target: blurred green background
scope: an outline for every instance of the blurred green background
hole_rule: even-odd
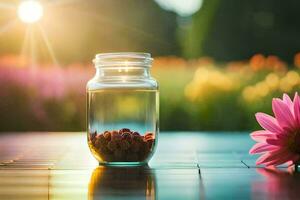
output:
[[[0,131],[77,131],[85,129],[85,83],[95,74],[91,61],[96,53],[123,51],[133,51],[150,52],[155,59],[151,74],[160,82],[160,130],[251,130],[258,127],[253,114],[259,111],[271,113],[271,100],[275,97],[281,97],[283,93],[293,94],[299,90],[300,82],[299,70],[300,66],[300,23],[298,15],[299,1],[293,0],[282,1],[278,0],[256,0],[250,1],[226,0],[146,0],[36,0],[43,10],[41,18],[34,23],[26,23],[20,14],[20,5],[27,1],[1,0],[0,6]],[[25,16],[34,17],[35,10],[25,10]]]

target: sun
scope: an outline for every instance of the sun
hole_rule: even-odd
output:
[[[41,3],[39,1],[35,0],[27,0],[21,2],[18,8],[18,15],[21,20],[22,21],[29,24],[37,22],[42,18],[43,14],[43,7]]]

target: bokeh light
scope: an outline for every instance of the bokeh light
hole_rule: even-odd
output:
[[[186,1],[178,0],[155,0],[162,8],[176,12],[178,15],[183,16],[189,16],[195,13],[201,8],[203,1],[204,0],[184,0]]]

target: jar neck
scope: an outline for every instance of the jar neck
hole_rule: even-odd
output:
[[[126,77],[126,79],[146,79],[151,77],[149,67],[138,67],[136,66],[132,67],[122,66],[120,67],[115,66],[111,67],[96,67],[96,76],[99,78],[106,79],[119,78],[124,79],[122,78]]]
[[[121,52],[117,53],[109,53],[97,54],[93,61],[95,65],[96,69],[96,75],[98,78],[107,79],[119,78],[124,79],[143,79],[150,78],[150,74],[149,69],[151,66],[153,60],[150,54],[146,53],[130,52]]]

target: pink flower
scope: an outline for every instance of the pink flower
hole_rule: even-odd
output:
[[[296,92],[293,102],[287,94],[283,94],[283,100],[278,98],[274,98],[272,102],[272,107],[275,118],[271,116],[264,113],[257,113],[256,118],[258,122],[264,130],[256,131],[250,134],[253,140],[258,142],[250,149],[249,154],[256,154],[263,153],[256,162],[257,165],[263,164],[267,166],[274,166],[286,163],[290,164],[294,164],[299,161],[300,155],[300,97]]]

